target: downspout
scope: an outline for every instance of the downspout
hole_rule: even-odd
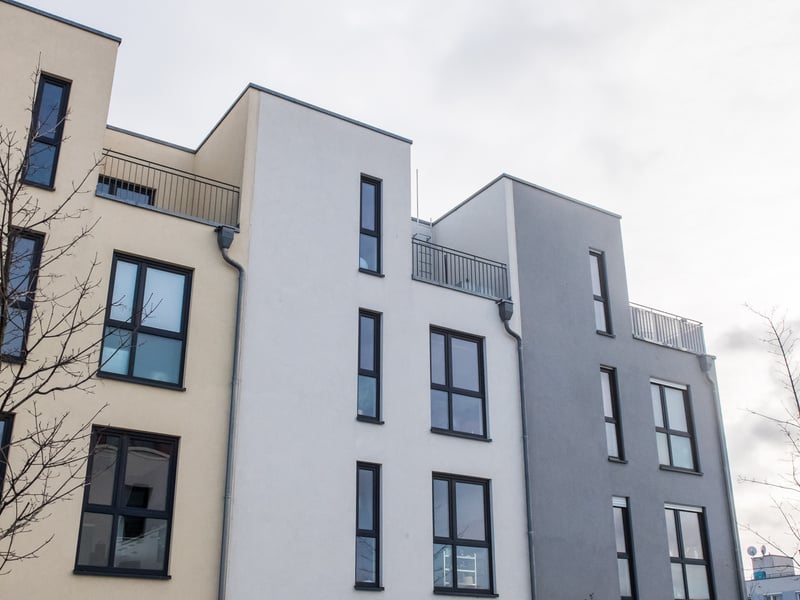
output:
[[[513,301],[505,299],[498,302],[499,315],[507,333],[516,340],[517,346],[518,368],[520,407],[522,433],[525,495],[526,504],[527,538],[529,561],[529,573],[531,596],[531,600],[536,600],[535,559],[533,537],[533,523],[529,457],[529,451],[527,419],[527,410],[524,391],[523,346],[521,335],[510,329],[509,321],[513,314]]]
[[[712,374],[715,357],[707,354],[698,355],[700,367],[709,383],[716,408],[716,414],[720,439],[722,446],[722,454],[723,472],[726,483],[725,487],[729,510],[730,524],[734,540],[734,550],[737,563],[736,572],[742,600],[747,597],[745,584],[742,571],[743,567],[737,521],[733,499],[730,467],[728,458],[726,438],[723,424],[721,406],[717,383]]]
[[[230,510],[232,491],[234,440],[237,406],[239,391],[239,348],[245,272],[243,266],[229,257],[228,250],[233,242],[235,231],[232,227],[220,226],[215,229],[217,236],[217,242],[223,259],[238,271],[238,283],[232,364],[227,443],[225,479],[220,557],[219,567],[218,600],[225,600],[226,594],[227,565],[228,555]]]

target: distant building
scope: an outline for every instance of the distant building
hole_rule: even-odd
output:
[[[800,576],[796,575],[794,560],[789,556],[765,554],[761,556],[751,556],[753,578],[746,581],[746,588],[749,600],[800,600]]]

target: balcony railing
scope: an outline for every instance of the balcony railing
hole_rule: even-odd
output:
[[[104,159],[101,164],[96,193],[100,196],[214,225],[220,224],[238,226],[239,220],[239,187],[184,171],[111,150],[104,150]]]
[[[665,312],[635,304],[630,304],[634,338],[698,354],[706,354],[702,323]]]
[[[492,299],[504,299],[509,298],[507,265],[501,263],[417,239],[412,239],[412,258],[413,266],[412,275],[413,279]]]

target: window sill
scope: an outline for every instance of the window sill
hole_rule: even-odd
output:
[[[384,421],[380,419],[362,415],[357,415],[356,418],[357,421],[368,423],[379,425],[383,425]]]
[[[433,593],[437,595],[465,596],[472,597],[490,597],[495,598],[500,595],[489,591],[471,590],[465,590],[451,589],[453,590],[434,588]]]
[[[366,584],[360,584],[356,583],[353,588],[358,591],[366,591],[379,592],[384,591],[384,586],[378,586]]]
[[[628,464],[628,462],[626,459],[608,456],[608,460],[610,463],[621,464]]]
[[[686,474],[698,476],[702,476],[703,474],[702,472],[678,467],[674,467],[669,465],[659,465],[659,469],[663,471],[673,472]]]
[[[85,576],[98,576],[119,577],[141,579],[163,580],[167,581],[172,579],[171,575],[166,575],[146,573],[138,573],[127,571],[117,571],[112,569],[102,570],[93,570],[76,568],[72,571],[74,575]]]
[[[96,376],[101,379],[107,379],[142,385],[183,392],[187,389],[182,386],[165,382],[160,382],[155,380],[151,380],[98,371]]]
[[[455,437],[472,440],[486,442],[492,442],[491,438],[484,436],[449,430],[431,427],[430,431],[436,434]]]
[[[596,333],[601,336],[605,337],[612,338],[612,339],[616,337],[614,333],[598,330],[596,330]]]
[[[363,268],[358,268],[359,272],[362,273],[373,276],[381,278],[383,278],[386,276],[382,273]]]
[[[55,186],[48,186],[40,183],[29,181],[23,180],[22,183],[26,186],[34,187],[48,191],[55,191]]]

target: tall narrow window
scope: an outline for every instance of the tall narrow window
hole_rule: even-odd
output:
[[[613,510],[617,556],[618,574],[621,600],[635,600],[636,596],[635,592],[632,545],[630,530],[630,522],[627,499],[619,497],[613,497]]]
[[[154,576],[167,576],[178,444],[178,438],[106,428],[94,427],[92,434],[92,450],[89,457],[81,523],[75,568],[76,572]]]
[[[105,376],[143,382],[156,382],[173,388],[182,385],[191,277],[190,271],[143,259],[115,254],[113,262],[101,360],[100,373]]]
[[[694,443],[691,420],[686,389],[681,389],[673,385],[651,382],[651,395],[657,435],[657,444],[660,465],[695,471],[696,465]]]
[[[378,421],[380,417],[380,325],[381,321],[380,314],[362,310],[359,314],[358,386],[357,413],[359,419],[364,420]]]
[[[13,421],[13,415],[0,413],[0,492],[2,492],[3,485],[5,477],[6,464],[8,459],[8,452],[11,439],[11,432]]]
[[[714,597],[708,570],[709,562],[708,558],[704,515],[702,508],[666,505],[665,511],[669,551],[672,571],[673,591],[675,600],[709,600]]]
[[[432,430],[436,432],[454,432],[476,437],[486,437],[484,370],[483,365],[483,344],[482,339],[441,329],[432,329],[430,335],[431,389],[431,420]]]
[[[377,180],[362,176],[361,180],[360,203],[360,246],[359,266],[360,270],[373,273],[381,273],[381,183]]]
[[[27,230],[12,230],[8,243],[13,249],[10,255],[11,264],[9,265],[8,296],[0,316],[2,339],[0,346],[0,359],[10,362],[24,362],[27,346],[27,340],[34,304],[34,296],[41,257],[44,236]]]
[[[355,585],[362,588],[379,588],[380,582],[380,466],[375,464],[365,463],[358,463],[357,468],[356,548],[356,562]]]
[[[596,325],[596,330],[601,333],[612,333],[606,276],[605,267],[605,258],[603,253],[598,251],[590,251],[591,278],[594,301],[594,309]]]
[[[433,518],[434,522],[433,561],[434,589],[440,591],[459,591],[490,594],[494,590],[490,522],[489,481],[436,473],[433,477]]]
[[[24,182],[48,188],[53,187],[67,109],[70,83],[41,73],[33,111],[33,118],[29,135],[29,144],[24,172]]]
[[[614,369],[603,367],[600,372],[601,378],[601,390],[603,402],[605,419],[605,426],[608,456],[612,458],[624,460],[624,451],[622,441],[621,429],[619,419],[619,406],[616,379],[616,374]]]

